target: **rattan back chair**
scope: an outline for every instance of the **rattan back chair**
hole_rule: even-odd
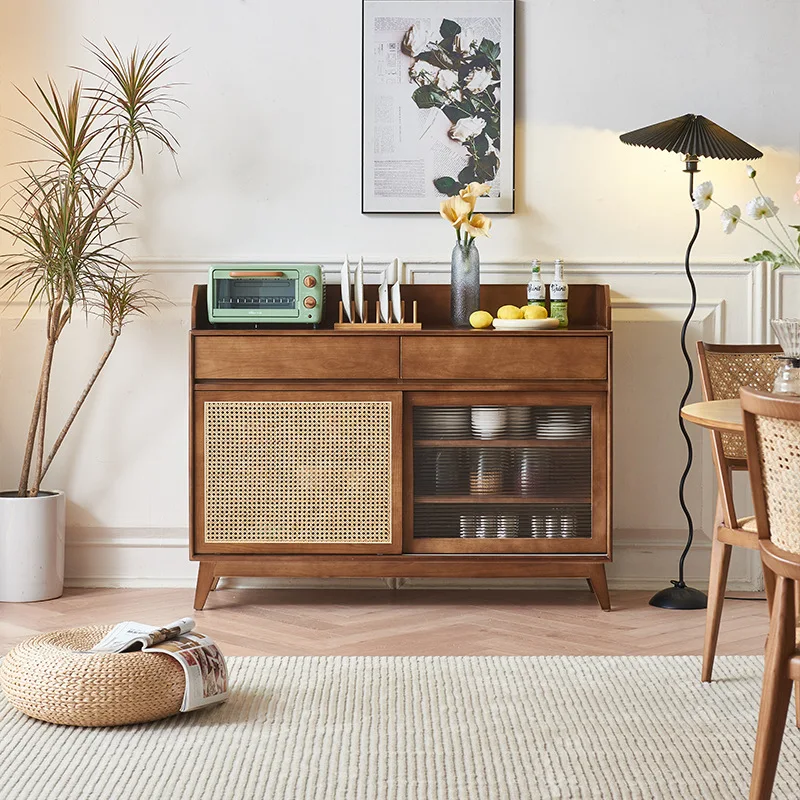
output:
[[[712,537],[712,553],[701,680],[711,681],[732,547],[739,546],[754,550],[758,549],[755,517],[738,518],[735,508],[732,481],[733,470],[747,470],[745,439],[741,433],[711,431],[712,450],[718,483],[717,516]],[[739,398],[740,387],[747,386],[766,391],[771,390],[780,363],[774,357],[782,352],[777,345],[722,345],[697,342],[703,398],[707,401]]]
[[[750,790],[750,800],[766,800],[771,796],[793,682],[800,680],[800,651],[797,647],[797,589],[800,584],[800,398],[742,389],[741,393],[748,458],[763,569],[776,577],[771,604],[770,629],[765,657],[764,677]]]

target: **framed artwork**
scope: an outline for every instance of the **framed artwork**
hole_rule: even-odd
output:
[[[481,202],[482,212],[514,212],[514,122],[515,0],[363,0],[362,209],[362,213],[438,212],[440,201],[474,181],[490,184],[491,191]]]

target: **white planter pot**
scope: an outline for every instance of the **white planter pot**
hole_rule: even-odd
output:
[[[46,600],[58,597],[63,593],[65,537],[65,494],[60,492],[44,493],[38,497],[17,497],[15,493],[0,493],[0,602],[26,602]]]

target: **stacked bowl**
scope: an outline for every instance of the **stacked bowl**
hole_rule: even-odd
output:
[[[420,440],[431,439],[465,439],[470,438],[470,422],[471,416],[469,407],[458,407],[452,406],[432,407],[418,407],[415,412],[415,438]]]
[[[591,436],[591,424],[590,409],[586,407],[543,407],[538,410],[536,417],[536,437],[542,439],[585,439]]]
[[[479,439],[491,439],[502,438],[506,431],[508,422],[508,409],[504,406],[473,406],[471,410],[471,428],[473,437]]]

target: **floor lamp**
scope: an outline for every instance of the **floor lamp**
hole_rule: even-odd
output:
[[[689,175],[689,198],[693,199],[695,173],[699,172],[698,162],[701,157],[731,160],[754,160],[762,157],[762,153],[734,135],[702,116],[689,114],[620,135],[623,143],[678,153],[683,156],[684,170]],[[685,260],[685,272],[691,291],[690,308],[681,328],[681,348],[687,366],[688,378],[687,385],[679,405],[678,422],[687,447],[687,459],[679,484],[679,502],[688,523],[687,541],[680,558],[678,580],[671,581],[672,586],[658,592],[650,599],[650,605],[667,609],[702,609],[707,607],[707,597],[704,592],[686,585],[684,578],[684,563],[692,545],[694,530],[692,517],[685,501],[685,484],[692,465],[693,455],[692,445],[679,409],[685,404],[693,385],[693,364],[686,346],[686,332],[696,307],[696,286],[690,270],[690,254],[700,230],[700,211],[695,208],[695,229],[686,249]]]

